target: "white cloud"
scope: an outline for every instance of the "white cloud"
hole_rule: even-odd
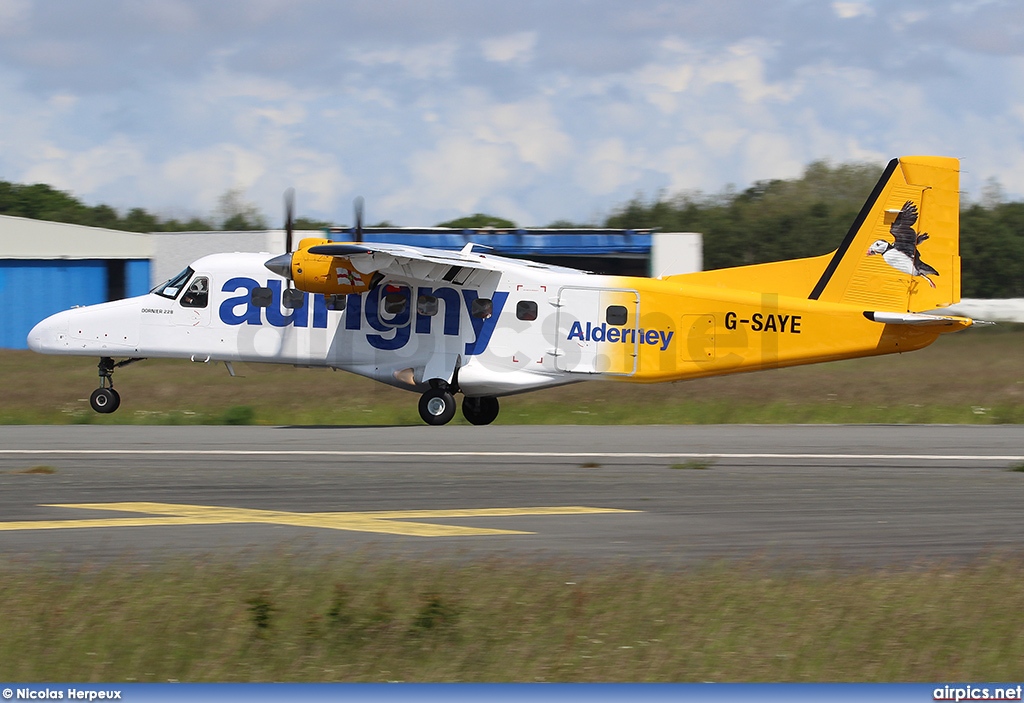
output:
[[[575,180],[587,192],[594,195],[607,195],[616,191],[623,192],[636,183],[639,175],[638,164],[643,163],[643,158],[620,139],[610,138],[588,146],[585,154],[575,166]]]
[[[842,19],[849,19],[864,16],[874,16],[874,10],[870,5],[864,2],[857,2],[849,1],[845,2],[839,1],[834,1],[832,5],[833,10],[838,17]]]
[[[23,178],[32,183],[47,183],[59,189],[83,193],[93,192],[118,181],[132,178],[145,170],[145,160],[143,150],[138,144],[124,137],[115,137],[108,141],[76,153],[51,143],[44,144],[35,163],[23,173]]]
[[[158,27],[163,31],[171,30],[177,32],[194,29],[201,22],[196,8],[183,0],[133,0],[124,5],[124,10],[151,26]]]
[[[28,29],[31,6],[30,0],[0,0],[0,36],[12,36],[23,33]]]
[[[694,188],[716,193],[724,184],[795,175],[812,159],[883,161],[898,154],[931,152],[966,157],[965,182],[998,176],[1012,198],[1024,195],[1016,152],[1024,140],[1024,72],[1013,40],[1024,32],[1024,14],[1002,3],[981,6],[894,0],[885,7],[867,2],[769,4],[748,0],[676,4],[637,0],[626,9],[608,0],[593,0],[585,17],[578,9],[497,6],[484,12],[467,0],[451,0],[431,10],[403,0],[364,4],[266,0],[98,2],[87,11],[72,3],[60,18],[21,0],[0,0],[0,179],[49,181],[94,203],[209,212],[225,189],[240,187],[276,222],[284,187],[296,186],[302,214],[348,222],[353,195],[364,194],[374,217],[417,226],[481,209],[534,223],[566,218],[580,221],[610,210],[638,193]]]
[[[558,162],[566,158],[571,150],[571,139],[562,131],[547,102],[542,100],[530,100],[522,103],[489,105],[472,116],[472,132],[480,141],[497,144],[508,144],[513,146],[520,161],[534,166],[543,171],[551,170]]]
[[[68,93],[59,93],[49,97],[48,104],[58,111],[65,111],[74,108],[79,102],[79,97]]]
[[[747,42],[729,46],[726,51],[714,56],[700,69],[696,80],[705,88],[718,84],[732,85],[745,103],[757,103],[769,98],[788,100],[800,90],[799,80],[791,80],[789,84],[768,82],[765,78],[765,60],[763,55],[769,53],[769,49],[761,42]]]
[[[400,68],[413,78],[423,80],[434,78],[443,78],[451,75],[458,46],[455,42],[445,41],[431,44],[384,47],[369,50],[353,49],[350,53],[352,60],[367,67],[394,66]]]
[[[430,212],[459,212],[467,214],[483,209],[482,204],[489,196],[509,187],[513,171],[514,151],[507,145],[488,143],[464,137],[452,136],[442,139],[434,148],[413,153],[408,160],[409,184],[383,198],[381,204],[384,210],[414,210]]]
[[[532,58],[538,35],[536,31],[526,31],[480,41],[482,53],[487,60],[498,63],[525,63]]]
[[[159,166],[158,174],[166,186],[177,192],[189,192],[191,201],[201,200],[207,208],[212,208],[217,198],[226,191],[232,189],[248,190],[268,169],[266,157],[253,150],[229,143],[221,143],[202,149],[182,154],[166,161]]]

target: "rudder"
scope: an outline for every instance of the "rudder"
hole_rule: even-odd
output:
[[[839,249],[835,251],[810,294],[811,299],[863,306],[865,310],[883,310],[915,312],[950,306],[960,300],[959,217],[959,162],[955,157],[911,156],[892,160],[865,204]]]

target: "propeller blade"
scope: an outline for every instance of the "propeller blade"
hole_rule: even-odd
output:
[[[362,196],[358,196],[354,202],[355,226],[355,237],[354,241],[358,243],[363,241],[363,218],[364,200]]]
[[[285,249],[286,254],[292,252],[293,226],[294,202],[295,193],[293,188],[288,188],[285,192],[284,196],[285,216],[285,232],[286,236]]]

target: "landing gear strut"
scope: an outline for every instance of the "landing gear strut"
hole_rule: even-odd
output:
[[[116,363],[109,357],[101,357],[98,366],[98,374],[100,378],[100,387],[93,391],[89,401],[92,409],[98,413],[107,414],[112,413],[118,409],[121,400],[118,392],[114,389],[112,377],[114,369],[141,360],[140,358],[132,358]]]

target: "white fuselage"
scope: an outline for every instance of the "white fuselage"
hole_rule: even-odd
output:
[[[457,368],[459,387],[468,395],[503,395],[582,380],[581,375],[565,372],[553,353],[559,346],[557,297],[560,283],[608,285],[607,277],[513,261],[511,272],[503,272],[492,290],[464,288],[454,284],[385,282],[370,292],[345,297],[337,310],[329,310],[323,296],[306,294],[304,306],[289,311],[280,304],[286,281],[264,267],[269,254],[214,254],[192,263],[193,274],[181,289],[63,311],[42,321],[28,335],[29,348],[42,353],[108,357],[181,358],[197,361],[262,362],[338,368],[413,391],[422,391],[431,378],[449,379]],[[397,285],[412,301],[404,313],[389,316],[383,299]],[[185,287],[206,278],[206,304],[186,304]],[[437,312],[429,317],[417,313],[416,298],[425,294],[437,298]],[[256,307],[251,301],[251,291],[260,286],[274,291],[270,307]],[[471,314],[474,299],[490,298],[494,312],[484,320]],[[535,320],[517,313],[521,303],[535,305]]]

